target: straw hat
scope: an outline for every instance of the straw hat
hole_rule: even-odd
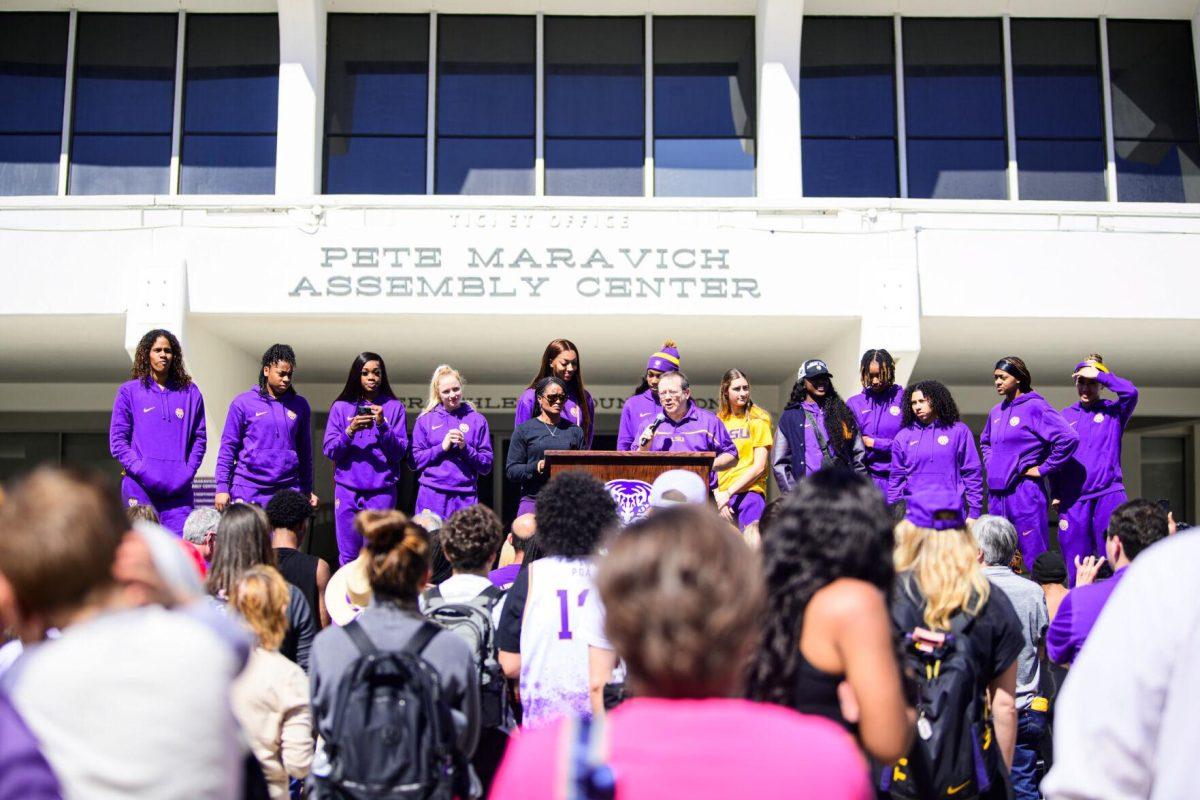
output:
[[[348,563],[335,572],[330,578],[325,593],[325,604],[333,622],[340,626],[347,624],[358,616],[371,601],[372,593],[366,570],[368,556],[364,550],[355,560]]]

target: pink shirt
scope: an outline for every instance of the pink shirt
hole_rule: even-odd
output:
[[[693,800],[751,797],[760,799],[810,797],[826,800],[868,800],[872,798],[867,767],[852,739],[843,729],[826,719],[805,715],[783,707],[733,699],[675,700],[643,698],[630,700],[612,712],[607,721],[608,763],[616,777],[616,800],[660,800],[665,797],[686,797]],[[560,770],[566,759],[561,744],[561,721],[523,732],[511,741],[490,795],[491,800],[555,800],[559,795]]]

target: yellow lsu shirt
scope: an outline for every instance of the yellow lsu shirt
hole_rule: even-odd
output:
[[[720,417],[737,449],[738,461],[734,466],[718,474],[718,490],[724,492],[738,481],[740,477],[753,467],[755,448],[762,447],[770,448],[773,443],[772,422],[769,414],[757,406],[752,406],[748,415]],[[757,492],[765,496],[767,484],[766,469],[763,474],[755,483],[743,490]]]

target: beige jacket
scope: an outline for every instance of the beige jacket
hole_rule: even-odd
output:
[[[303,778],[309,773],[315,745],[307,677],[301,668],[278,652],[256,647],[246,667],[234,683],[231,692],[232,708],[252,751],[261,764],[268,783],[272,800],[285,800],[288,796],[288,777]]]

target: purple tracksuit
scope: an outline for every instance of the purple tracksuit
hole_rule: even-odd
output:
[[[540,414],[533,388],[527,388],[520,396],[517,403],[517,408],[514,419],[514,430],[524,422]],[[569,393],[560,415],[565,419],[577,426],[583,427],[582,409],[575,396]],[[584,449],[591,449],[593,438],[595,418],[595,402],[589,391],[586,396],[591,423],[584,431]]]
[[[950,489],[965,498],[967,518],[976,518],[981,515],[983,502],[983,480],[980,460],[971,431],[961,421],[948,426],[937,424],[925,425],[915,422],[897,433],[892,443],[891,468],[886,498],[889,503],[896,503],[923,489],[934,487]]]
[[[477,502],[477,478],[490,473],[493,465],[493,452],[489,427],[485,417],[464,402],[453,412],[449,412],[441,405],[419,416],[413,429],[410,465],[420,474],[415,513],[429,511],[446,520],[453,512]],[[442,450],[444,436],[453,428],[460,430],[464,436],[464,446]]]
[[[128,505],[141,504],[154,506],[164,527],[181,536],[184,523],[194,504],[192,481],[204,457],[207,439],[203,399],[194,383],[183,389],[162,389],[151,378],[128,381],[119,387],[114,402],[110,426],[110,451],[123,468],[122,501]]]
[[[873,438],[874,444],[866,449],[864,462],[869,474],[884,495],[888,493],[889,477],[893,456],[893,440],[902,427],[904,386],[893,385],[882,392],[876,392],[866,388],[846,401],[859,426],[862,436]]]
[[[216,491],[229,493],[232,500],[255,503],[264,507],[277,490],[292,489],[308,496],[313,490],[313,472],[310,422],[311,414],[308,402],[292,389],[278,400],[256,387],[235,397],[230,406],[223,431],[215,474]]]
[[[1073,586],[1075,581],[1074,557],[1101,556],[1105,553],[1105,534],[1111,513],[1127,500],[1121,469],[1121,441],[1124,430],[1138,402],[1138,391],[1132,383],[1120,377],[1101,371],[1096,381],[1117,395],[1117,400],[1099,399],[1088,408],[1077,402],[1063,410],[1062,415],[1079,438],[1080,444],[1071,459],[1050,481],[1052,497],[1059,500],[1059,540],[1068,573],[1069,585]]]
[[[640,430],[661,412],[661,406],[655,393],[648,389],[643,392],[632,396],[625,401],[622,410],[616,450],[621,451],[628,451],[636,448],[636,444]]]
[[[335,463],[334,480],[334,519],[340,566],[356,559],[362,547],[362,539],[353,526],[357,512],[366,509],[391,509],[396,507],[397,487],[408,446],[405,407],[401,401],[391,398],[378,403],[383,408],[383,424],[356,431],[352,436],[346,432],[359,404],[341,400],[334,402],[330,410],[323,442],[323,453]]]
[[[1040,394],[1030,391],[1011,401],[1006,399],[991,410],[980,438],[987,478],[990,512],[1007,518],[1015,527],[1024,562],[1028,567],[1047,547],[1047,502],[1042,480],[1023,476],[1026,469],[1037,466],[1043,476],[1049,476],[1061,469],[1078,446],[1079,439],[1063,417]]]

